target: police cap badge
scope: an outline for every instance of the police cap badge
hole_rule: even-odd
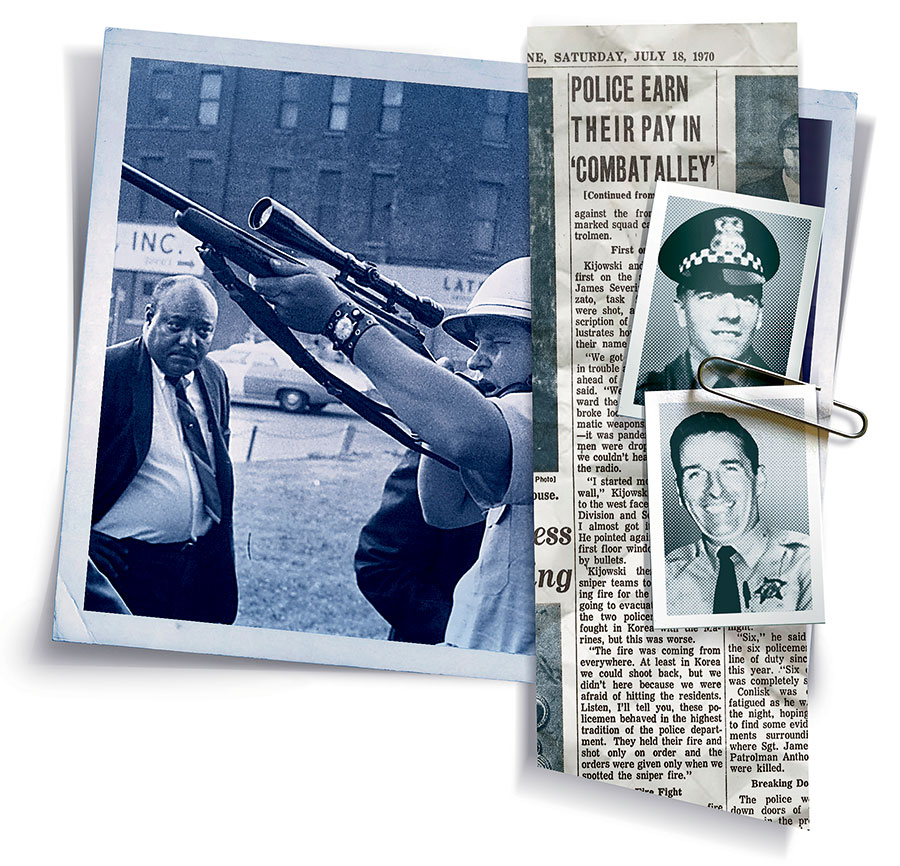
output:
[[[779,250],[772,233],[759,219],[740,209],[728,207],[719,207],[705,211],[690,218],[675,229],[660,247],[658,262],[663,273],[678,284],[679,298],[686,290],[740,291],[761,300],[762,284],[773,277],[780,263]]]

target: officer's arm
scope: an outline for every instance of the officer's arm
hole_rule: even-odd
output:
[[[221,423],[221,432],[227,449],[230,447],[230,438],[231,434],[230,427],[230,404],[231,406],[230,392],[227,378],[222,369],[221,374],[221,378],[223,390],[221,394],[222,402],[221,406],[222,410]]]
[[[354,361],[369,377],[380,393],[401,419],[438,453],[456,464],[492,477],[508,473],[511,451],[509,432],[500,410],[468,383],[410,349],[383,328],[371,328],[362,335],[354,353]]]
[[[428,457],[423,457],[420,463],[417,478],[419,498],[425,520],[431,526],[446,529],[451,529],[474,524],[482,520],[484,515],[464,486],[459,472],[448,468]]]
[[[353,361],[369,378],[400,419],[425,440],[437,453],[458,465],[478,471],[491,480],[501,479],[509,470],[511,447],[508,429],[499,409],[470,385],[408,347],[382,327],[372,327],[363,333],[354,350]],[[309,333],[320,333],[335,309],[346,299],[328,279],[314,269],[276,263],[285,276],[257,280],[255,284],[260,293],[270,302],[281,319],[291,327]]]

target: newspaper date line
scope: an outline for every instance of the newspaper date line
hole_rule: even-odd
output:
[[[641,49],[643,50],[577,51],[567,51],[553,52],[553,64],[596,63],[624,64],[631,63],[660,63],[671,62],[684,63],[690,61],[695,63],[702,62],[714,62],[716,52],[708,51],[697,51],[687,52],[679,50]],[[547,57],[543,51],[531,51],[526,54],[527,63],[537,65],[547,65]]]

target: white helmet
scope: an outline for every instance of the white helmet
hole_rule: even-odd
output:
[[[523,257],[508,261],[490,274],[473,297],[465,312],[446,317],[441,324],[444,330],[455,339],[466,345],[470,345],[474,337],[474,326],[476,318],[484,316],[497,316],[515,319],[531,324],[530,257]]]

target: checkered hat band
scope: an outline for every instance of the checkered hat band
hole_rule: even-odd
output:
[[[679,269],[682,274],[692,267],[705,263],[714,264],[737,265],[751,268],[764,276],[763,266],[760,258],[748,252],[740,256],[730,252],[713,253],[710,249],[706,248],[700,251],[692,253],[684,259]]]

